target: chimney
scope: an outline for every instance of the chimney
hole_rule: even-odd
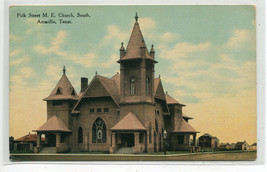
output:
[[[79,92],[84,92],[88,86],[88,78],[82,77],[81,80],[81,91]]]

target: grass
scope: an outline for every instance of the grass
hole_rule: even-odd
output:
[[[109,154],[109,152],[105,151],[107,152],[103,151],[94,151],[90,152],[80,151],[73,151],[71,152],[60,153],[63,154]]]
[[[87,153],[82,155],[76,154],[78,155],[72,154],[74,153],[66,154],[41,155],[35,154],[11,154],[10,159],[17,161],[104,161],[143,161],[198,161],[249,161],[256,160],[257,154],[256,152],[248,151],[243,151],[241,152],[228,152],[226,153],[222,152],[212,153],[184,154],[170,154],[159,156],[157,156],[161,154],[142,154],[123,155],[113,154],[96,154],[92,155]]]

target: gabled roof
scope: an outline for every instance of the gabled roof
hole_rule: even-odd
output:
[[[167,103],[168,104],[174,104],[182,106],[186,106],[185,105],[180,103],[172,97],[166,93],[165,95]]]
[[[56,132],[54,131],[65,132],[71,132],[65,124],[61,118],[56,115],[53,116],[48,120],[39,128],[37,130],[33,130],[33,131],[40,132],[46,132],[51,131]]]
[[[176,125],[175,126],[174,130],[171,132],[180,133],[182,132],[183,134],[184,132],[189,133],[197,133],[197,131],[188,123],[180,116],[179,118],[178,116],[178,120]]]
[[[254,143],[250,146],[257,146],[257,143]]]
[[[237,146],[241,146],[247,142],[245,141],[241,142],[237,142],[236,145]]]
[[[120,60],[132,59],[141,58],[141,51],[140,47],[145,47],[145,58],[154,60],[153,59],[148,52],[143,36],[140,28],[139,25],[138,21],[136,21],[133,28],[128,44],[126,50],[125,56],[123,56]]]
[[[107,90],[110,94],[113,99],[118,106],[120,99],[120,97],[119,90],[117,86],[118,82],[119,81],[115,80],[118,79],[118,76],[116,76],[112,79],[98,75],[96,76],[99,78],[103,85]],[[115,82],[117,81],[117,83]]]
[[[100,97],[96,95],[93,95],[91,96],[89,91],[94,83],[99,81],[101,85],[101,86],[104,90],[103,94],[105,94],[105,96],[111,96],[111,97],[114,101],[117,106],[119,106],[120,96],[119,90],[120,80],[120,76],[118,73],[111,78],[112,79],[103,76],[97,75],[95,75],[95,76],[92,80],[87,88],[80,97],[78,101],[74,107],[72,111],[72,113],[79,113],[76,108],[77,108],[83,98],[94,97]]]
[[[110,129],[113,130],[129,130],[127,131],[132,130],[146,130],[146,129],[143,125],[139,120],[135,114],[134,114],[130,111],[127,115],[120,120],[115,126]]]
[[[67,77],[65,73],[64,72],[61,78],[57,84],[56,86],[48,97],[42,100],[48,101],[49,100],[78,100],[78,96],[74,88]]]
[[[154,81],[154,92],[155,98],[159,98],[166,101],[166,99],[162,84],[161,79],[159,78],[155,78]]]
[[[28,134],[15,140],[13,141],[30,142],[37,141],[37,134]],[[45,138],[41,138],[42,141],[45,141]]]
[[[118,73],[114,75],[111,79],[112,80],[114,80],[118,91],[120,94],[120,74]]]

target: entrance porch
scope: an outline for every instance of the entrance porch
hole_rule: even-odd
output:
[[[68,129],[62,119],[56,115],[52,117],[42,125],[39,129],[35,130],[32,131],[37,132],[37,145],[34,149],[34,152],[37,153],[41,151],[43,147],[47,147],[56,148],[54,149],[49,149],[54,151],[53,152],[53,153],[64,152],[68,151],[70,148],[70,136],[72,132],[72,131]],[[44,134],[46,139],[45,138],[45,143],[41,143],[41,135]]]
[[[35,154],[36,153],[39,153],[44,148],[50,147],[51,148],[55,148],[55,151],[50,153],[56,153],[65,152],[70,150],[70,133],[58,132],[37,132],[37,145],[34,149]],[[42,134],[44,134],[46,139],[45,138],[45,143],[43,143],[41,142],[41,138]]]
[[[171,136],[171,148],[169,148],[173,151],[184,151],[197,152],[199,151],[199,147],[196,146],[196,133],[186,133],[172,132],[170,138]]]
[[[112,143],[110,149],[110,153],[122,152],[121,151],[119,151],[123,149],[128,151],[124,153],[141,153],[145,151],[145,132],[141,131],[137,132],[139,131],[114,131],[111,133],[111,137]],[[127,148],[129,149],[124,149]]]

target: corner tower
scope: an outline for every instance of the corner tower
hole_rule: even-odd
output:
[[[47,102],[47,119],[48,121],[51,117],[56,116],[60,117],[68,128],[71,129],[71,111],[78,99],[78,96],[74,88],[68,78],[66,74],[66,70],[64,65],[63,70],[63,74],[61,78],[58,82],[56,86],[48,97],[44,99],[43,100]]]
[[[122,42],[120,50],[120,60],[117,62],[121,64],[120,65],[121,80],[120,84],[120,104],[132,104],[145,103],[154,104],[154,66],[156,62],[154,58],[155,52],[152,45],[151,51],[149,53],[138,22],[138,17],[136,13],[135,19],[135,23],[127,46],[126,51]]]

